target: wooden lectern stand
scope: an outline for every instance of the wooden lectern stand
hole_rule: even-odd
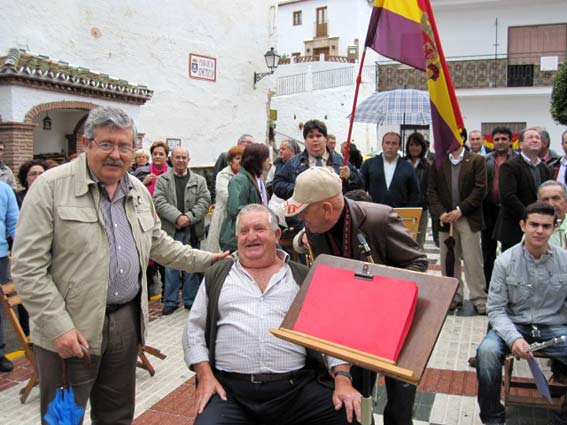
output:
[[[372,370],[414,385],[418,384],[423,374],[446,317],[449,307],[458,287],[457,279],[437,276],[326,255],[319,255],[304,282],[279,329],[270,329],[271,333],[280,338],[343,360],[366,369]],[[402,349],[396,362],[302,333],[293,330],[300,313],[316,269],[321,263],[341,269],[351,270],[356,274],[380,276],[416,282],[418,286],[418,298],[414,318]],[[364,334],[364,323],[360,323],[359,332]],[[340,304],[327,307],[335,310],[340,308]],[[372,320],[371,316],[363,320]]]

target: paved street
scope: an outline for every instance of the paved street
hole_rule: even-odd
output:
[[[487,317],[474,315],[472,305],[465,302],[464,307],[448,317],[419,387],[414,413],[415,425],[434,424],[457,425],[480,425],[476,400],[476,376],[473,369],[468,366],[467,359],[473,355],[486,330]],[[185,366],[181,344],[181,335],[187,315],[187,311],[180,309],[170,316],[160,317],[160,302],[153,302],[151,308],[152,321],[149,326],[148,344],[158,348],[168,356],[164,361],[148,356],[156,370],[156,375],[152,378],[145,370],[137,369],[136,425],[163,424],[193,424],[194,375]],[[24,358],[16,360],[17,367],[13,373],[0,375],[0,425],[23,425],[39,423],[39,394],[37,388],[33,390],[27,402],[23,406],[19,400],[18,393],[30,371]],[[518,425],[546,425],[548,414],[545,410],[511,408],[509,412],[510,418],[507,424]],[[429,273],[440,274],[438,263],[438,251],[432,242],[427,244],[426,249],[431,264]],[[385,394],[383,382],[379,381],[376,423],[381,425]],[[515,375],[530,376],[525,362],[519,362],[515,369]],[[547,365],[541,363],[545,373],[549,373]],[[91,424],[87,418],[84,424]]]

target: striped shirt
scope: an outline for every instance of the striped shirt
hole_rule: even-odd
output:
[[[254,279],[239,262],[237,252],[233,254],[234,264],[227,277],[221,291],[218,304],[219,316],[216,346],[216,368],[223,371],[242,373],[284,373],[302,368],[305,364],[306,350],[302,347],[277,338],[270,334],[269,329],[279,327],[299,289],[299,285],[295,282],[290,268],[288,264],[289,258],[285,252],[278,250],[278,255],[284,262],[280,270],[272,276],[263,294]],[[194,303],[189,315],[184,346],[186,363],[190,365],[209,360],[209,353],[205,340],[205,331],[208,302],[205,281],[200,287]],[[328,357],[329,368],[346,362]]]
[[[111,201],[103,184],[91,173],[91,177],[96,181],[101,194],[99,207],[104,220],[104,224],[109,246],[109,280],[107,300],[107,304],[123,304],[135,299],[140,289],[140,265],[137,249],[131,228],[126,213],[124,205],[127,196],[132,187],[126,175],[121,179]]]

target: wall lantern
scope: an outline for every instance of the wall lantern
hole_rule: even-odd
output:
[[[256,83],[260,81],[263,78],[267,76],[272,74],[279,65],[280,56],[273,47],[268,51],[264,54],[266,64],[270,72],[260,73],[254,73],[254,82],[253,87],[255,88]]]
[[[43,130],[51,130],[52,128],[52,121],[50,117],[49,117],[47,113],[46,116],[42,121],[43,123]]]

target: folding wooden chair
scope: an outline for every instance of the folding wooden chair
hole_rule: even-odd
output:
[[[530,397],[530,396],[511,394],[511,389],[516,388],[536,389],[537,388],[533,379],[531,378],[512,376],[513,373],[514,359],[513,355],[506,358],[504,366],[504,378],[503,382],[504,390],[504,404],[507,406],[515,405],[539,407],[560,410],[564,395],[567,390],[567,385],[556,383],[550,383],[549,386],[552,397],[553,404],[548,403],[542,396],[538,395]],[[534,352],[534,357],[548,359],[550,358],[539,352]]]
[[[407,227],[409,232],[414,239],[418,239],[417,238],[419,231],[419,225],[421,217],[422,212],[422,208],[394,208],[394,211],[399,214],[403,222]]]
[[[6,315],[10,320],[17,335],[21,343],[26,357],[30,363],[33,369],[33,373],[24,388],[20,389],[20,399],[22,403],[25,403],[33,387],[38,385],[39,381],[36,368],[33,351],[33,345],[29,337],[25,335],[16,313],[17,306],[21,304],[21,301],[14,284],[9,282],[5,284],[0,285],[0,291],[2,303]]]
[[[151,377],[155,375],[155,371],[152,365],[146,355],[146,353],[150,354],[162,360],[168,357],[159,350],[153,347],[144,345],[144,346],[140,345],[138,353],[139,359],[137,363],[137,367],[148,371]]]

